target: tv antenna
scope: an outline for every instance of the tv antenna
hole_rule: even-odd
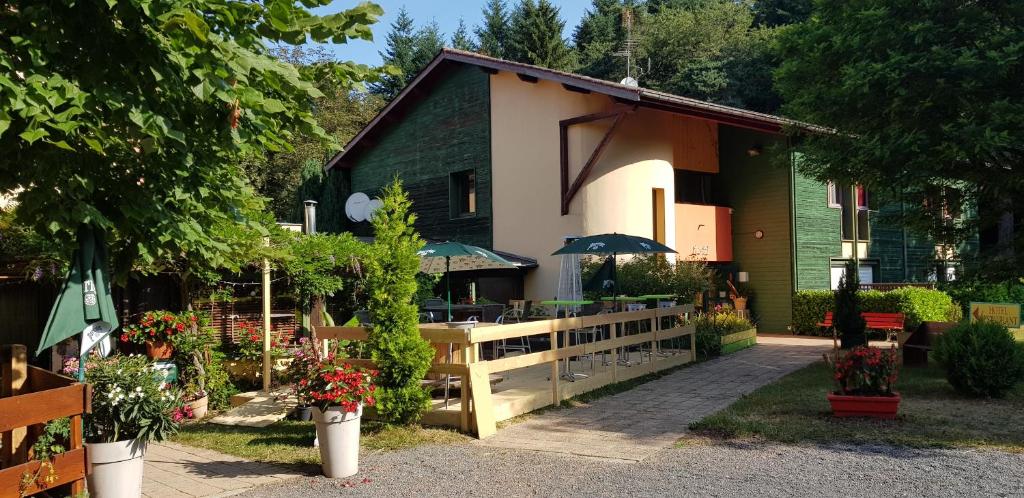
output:
[[[620,81],[621,84],[635,87],[640,85],[633,74],[633,56],[636,46],[636,42],[633,36],[633,32],[634,19],[633,12],[630,7],[623,7],[621,18],[622,27],[626,33],[622,49],[613,53],[612,55],[626,58],[626,77]],[[639,76],[639,68],[636,75]]]

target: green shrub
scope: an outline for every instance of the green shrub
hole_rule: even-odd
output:
[[[634,296],[661,294],[673,294],[685,301],[692,300],[697,293],[712,290],[714,286],[715,274],[705,262],[681,259],[671,265],[664,255],[638,255],[627,260],[618,262],[616,269],[616,286],[618,294]],[[604,258],[590,258],[582,263],[582,279],[585,283],[604,263]],[[587,293],[587,298],[595,298],[607,295],[605,292]]]
[[[840,337],[842,348],[847,349],[858,346],[867,345],[866,323],[862,315],[863,310],[861,306],[859,291],[859,278],[856,267],[852,261],[846,265],[845,272],[839,283],[839,288],[835,294],[835,309],[833,321],[834,326]]]
[[[695,340],[698,358],[707,359],[721,354],[721,338],[726,335],[751,329],[755,326],[749,321],[732,313],[702,313],[695,317],[693,323],[696,331]]]
[[[420,384],[434,358],[434,349],[420,336],[417,305],[412,303],[417,290],[416,274],[419,268],[418,251],[424,243],[413,227],[416,216],[410,213],[411,203],[397,179],[384,189],[383,204],[374,214],[372,222],[375,232],[375,240],[364,266],[368,296],[367,306],[372,324],[368,339],[372,358],[379,370],[377,404],[377,415],[385,422],[407,423],[416,420],[430,405],[430,392]]]
[[[945,367],[947,379],[957,391],[973,396],[1001,398],[1019,382],[1024,379],[1024,344],[1017,343],[1006,327],[994,322],[965,323],[946,332],[939,340],[935,349],[935,357]]]
[[[1024,305],[1024,277],[1003,282],[985,282],[969,280],[963,280],[945,283],[941,288],[950,295],[955,303],[959,306],[963,314],[967,315],[969,311],[969,303],[975,302],[1016,303]]]
[[[210,353],[210,361],[205,365],[206,375],[206,384],[205,388],[209,397],[208,400],[209,408],[215,410],[221,410],[230,408],[230,398],[241,391],[230,381],[228,373],[223,365],[226,360],[226,354],[218,349],[213,349]]]
[[[861,311],[866,312],[904,313],[906,316],[905,327],[909,330],[915,329],[922,321],[959,321],[962,317],[962,313],[951,297],[943,291],[914,287],[903,287],[887,292],[868,290],[858,292]],[[822,321],[826,312],[833,310],[833,292],[829,290],[805,290],[794,293],[793,302],[793,332],[797,334],[818,335],[825,333],[816,324]]]

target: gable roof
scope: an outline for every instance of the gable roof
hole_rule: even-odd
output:
[[[438,67],[455,63],[473,65],[489,72],[513,72],[525,79],[545,80],[560,83],[568,90],[591,92],[607,95],[621,102],[699,118],[733,126],[778,134],[787,126],[816,130],[815,126],[776,116],[703,101],[639,87],[634,87],[590,77],[491,57],[472,52],[448,48],[443,48],[435,58],[338,153],[327,162],[325,170],[341,165],[345,167],[351,165],[345,163],[346,157],[364,147],[369,138],[382,129],[392,114],[411,102],[422,92],[420,88],[445,72]]]

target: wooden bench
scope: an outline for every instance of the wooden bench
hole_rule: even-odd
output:
[[[861,315],[864,319],[866,323],[866,329],[873,330],[878,330],[886,332],[889,340],[893,340],[893,335],[898,340],[898,333],[904,330],[905,316],[903,313],[892,313],[862,312]],[[818,327],[829,329],[834,327],[834,313],[830,311],[826,313],[822,322],[817,323]]]
[[[903,365],[927,365],[928,361],[928,354],[933,348],[937,338],[956,325],[956,323],[940,322],[923,322],[910,336],[902,346]]]

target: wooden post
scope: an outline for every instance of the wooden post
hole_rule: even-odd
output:
[[[23,345],[1,345],[0,350],[0,364],[0,398],[15,396],[22,394],[27,390],[27,348]],[[19,427],[3,433],[0,451],[0,468],[5,468],[27,462],[28,458],[27,428]]]
[[[470,432],[470,382],[468,368],[466,373],[460,376],[460,429],[465,433]],[[467,366],[472,362],[471,358],[474,345],[467,342],[460,345],[461,347],[461,362]]]
[[[83,447],[83,424],[82,415],[75,415],[70,418],[70,446],[69,450],[75,450]],[[71,487],[71,492],[72,496],[78,496],[84,493],[86,489],[84,478],[72,482]],[[90,405],[87,400],[86,405]]]
[[[271,269],[269,259],[264,257],[262,267],[262,286],[263,308],[263,327],[264,331],[263,350],[263,392],[269,394],[271,386],[272,359],[270,350],[271,336]],[[264,240],[264,247],[270,247],[270,238],[267,237]]]
[[[557,353],[558,347],[557,339],[558,337],[558,330],[552,330],[549,334],[549,338],[552,352],[556,353],[551,363],[551,374],[550,372],[552,387],[552,405],[557,407],[560,403],[559,386],[559,362]]]

